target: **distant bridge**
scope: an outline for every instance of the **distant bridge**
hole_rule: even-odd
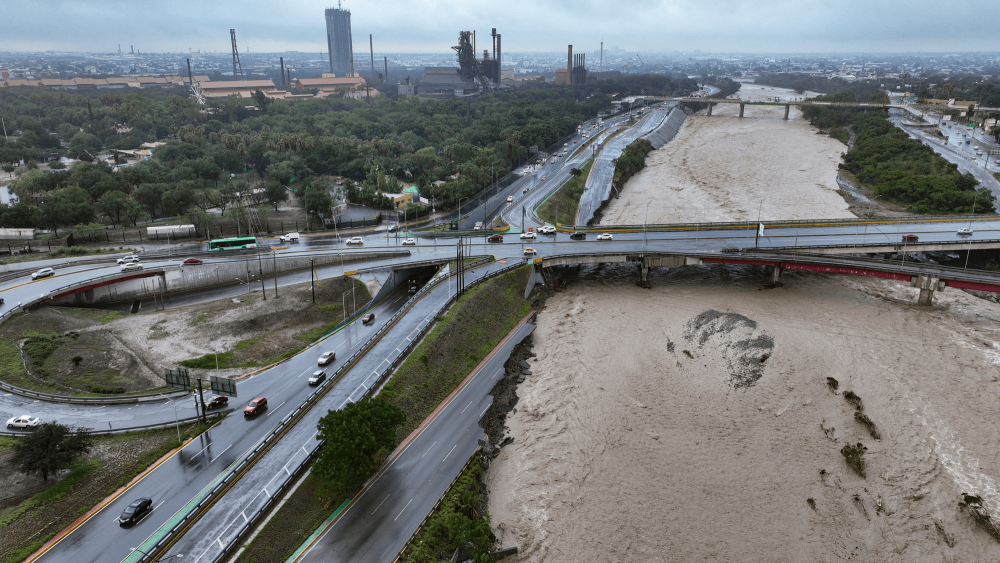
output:
[[[810,100],[768,101],[743,100],[738,98],[665,97],[652,96],[639,96],[646,101],[667,101],[681,103],[696,103],[709,105],[707,115],[711,116],[713,106],[717,104],[740,104],[739,117],[744,117],[745,107],[749,105],[766,106],[785,106],[784,119],[788,119],[790,106],[813,106],[836,107],[866,108],[885,109],[891,108],[906,111],[915,117],[923,120],[923,115],[915,110],[907,106],[889,105],[880,103],[860,102],[825,102]]]

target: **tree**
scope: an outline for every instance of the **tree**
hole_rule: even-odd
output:
[[[89,196],[85,190],[79,187],[71,186],[50,193],[38,207],[40,219],[44,225],[56,232],[60,226],[92,222],[94,211]]]
[[[310,186],[305,191],[303,201],[307,214],[313,214],[317,216],[322,213],[324,214],[332,207],[332,198],[326,189],[316,186]]]
[[[277,181],[268,181],[265,187],[266,197],[269,204],[273,205],[275,211],[277,212],[279,204],[288,201],[289,197],[289,193],[283,184]]]
[[[365,480],[373,474],[395,445],[396,428],[405,421],[406,415],[400,408],[378,397],[373,399],[366,397],[355,403],[349,403],[340,411],[330,411],[318,423],[319,434],[317,438],[326,442],[313,465],[313,470],[320,478],[337,483],[346,489],[355,489],[361,486]]]
[[[91,449],[91,438],[80,429],[74,433],[69,427],[53,422],[47,422],[36,427],[26,436],[14,444],[14,459],[20,471],[27,474],[40,473],[44,481],[60,470],[69,467],[73,461]]]
[[[149,217],[144,207],[136,199],[131,196],[127,196],[122,210],[123,226],[131,225],[132,226],[136,226],[138,222],[144,220]]]
[[[582,175],[582,170],[578,168],[571,168],[570,173],[573,177],[578,177]]]
[[[117,224],[122,224],[122,213],[123,213],[127,196],[123,193],[116,190],[105,192],[95,203],[96,208],[107,215],[111,221],[113,227]]]

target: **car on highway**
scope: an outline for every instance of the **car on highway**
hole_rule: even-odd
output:
[[[412,238],[407,238],[402,241],[402,245],[416,245],[416,240]]]
[[[204,407],[207,409],[219,408],[224,407],[228,404],[228,396],[217,395],[212,397],[204,403]]]
[[[9,419],[6,424],[8,429],[19,428],[28,428],[38,426],[40,422],[38,417],[32,417],[29,415],[22,415]]]
[[[527,187],[523,189],[522,194],[527,194],[529,191],[529,187],[528,189]]]
[[[542,177],[541,175],[541,180],[546,180],[546,176],[544,174]]]
[[[279,236],[279,241],[284,242],[298,242],[300,237],[299,232],[292,232],[284,235]]]
[[[325,381],[327,375],[325,370],[317,370],[309,377],[308,382],[309,386],[318,385],[324,381]]]
[[[117,259],[117,264],[121,265],[123,264],[140,262],[139,256],[133,255],[129,255],[127,256],[121,257]]]
[[[525,255],[535,255],[538,253],[531,247],[525,247],[523,253]]]
[[[503,236],[499,234],[494,234],[487,237],[487,242],[498,242],[502,243],[503,241]]]
[[[585,240],[586,238],[586,233],[577,231],[570,234],[570,239],[577,240]]]
[[[328,351],[320,355],[317,361],[318,365],[325,366],[332,362],[336,360],[336,353],[333,351]]]
[[[597,240],[613,240],[613,235],[610,233],[603,233],[597,236]]]
[[[32,280],[40,279],[54,275],[54,268],[43,268],[31,274]]]
[[[362,323],[365,325],[372,324],[374,321],[376,317],[374,313],[368,313],[368,314],[362,317]]]
[[[394,233],[398,231],[398,226],[396,225],[392,225],[387,228],[387,232],[390,233]]]
[[[918,241],[918,236],[913,234],[907,234],[902,236],[902,240],[905,242],[914,242]]]
[[[197,258],[191,257],[184,259],[182,263],[182,264],[187,265],[198,265],[203,264],[203,260]]]
[[[354,244],[363,245],[364,242],[362,237],[358,236],[348,239],[346,242],[347,245],[352,245]]]
[[[506,199],[507,202],[509,203],[513,202],[513,196],[511,195],[509,195]]]
[[[267,399],[264,397],[256,397],[247,404],[243,411],[244,417],[252,417],[258,414],[267,408]]]
[[[523,232],[518,236],[522,239],[535,239],[536,237],[535,233],[530,231],[525,231],[527,232]]]
[[[556,234],[556,227],[549,225],[545,225],[538,228],[537,231],[542,234]]]
[[[143,270],[143,265],[139,263],[127,263],[120,266],[121,271]]]
[[[969,236],[973,234],[973,230],[969,227],[965,227],[958,229],[957,234],[960,236]]]
[[[120,526],[131,525],[139,521],[153,509],[151,498],[139,498],[128,505],[121,514],[118,519]]]

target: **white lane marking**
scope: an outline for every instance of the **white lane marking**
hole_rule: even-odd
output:
[[[279,407],[275,407],[275,409],[269,412],[268,413],[266,416],[269,416],[278,409],[285,404],[286,401],[283,401],[282,403],[277,406]]]
[[[481,416],[490,408],[488,405],[482,412],[480,416]]]
[[[377,511],[391,495],[390,493],[376,508],[372,513],[373,516]]]
[[[436,446],[437,441],[435,441],[425,452],[421,457],[421,459],[432,449],[435,444]]]
[[[202,453],[212,445],[210,444],[195,454],[189,459],[189,463],[195,459]]]
[[[232,447],[231,443],[230,446],[228,446],[221,452],[210,460],[210,463],[213,462],[226,452],[226,451]]]
[[[156,505],[153,509],[154,511],[157,507],[158,508],[163,505],[165,501],[161,501],[160,503]]]
[[[267,491],[266,487],[261,489],[263,490],[263,492],[269,497],[271,496],[269,492]]]
[[[447,459],[453,451],[457,448],[457,443],[449,452],[442,461],[443,462],[447,460]]]
[[[464,408],[463,409],[460,413],[460,414],[465,412],[469,406],[473,403],[473,401],[469,401],[471,402]]]
[[[398,520],[399,516],[403,515],[402,514],[412,501],[413,499],[411,498],[410,500],[404,507],[394,520],[394,521]]]

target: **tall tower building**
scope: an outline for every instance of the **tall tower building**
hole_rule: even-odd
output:
[[[345,76],[352,71],[353,53],[351,31],[350,10],[342,9],[338,2],[338,7],[325,10],[328,40],[328,49],[330,60],[330,71],[340,76]]]

